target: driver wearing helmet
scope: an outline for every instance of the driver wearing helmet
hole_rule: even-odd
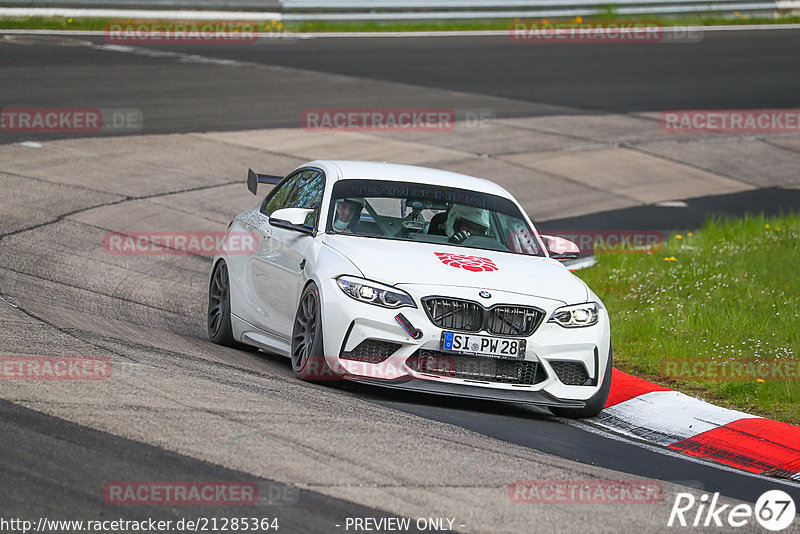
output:
[[[346,198],[337,200],[335,208],[335,213],[333,223],[334,232],[352,232],[359,221],[362,208],[365,206],[365,200],[362,198]]]
[[[461,243],[466,239],[474,235],[479,236],[487,236],[490,226],[488,210],[468,206],[458,205],[454,205],[449,211],[446,223],[446,230],[451,242],[456,243]]]

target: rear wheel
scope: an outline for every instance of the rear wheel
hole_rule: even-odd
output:
[[[306,288],[301,297],[294,323],[292,335],[291,358],[292,368],[296,377],[308,381],[322,381],[336,377],[325,360],[323,350],[322,321],[322,312],[320,304],[319,291],[316,285],[312,282]]]
[[[207,322],[209,339],[214,343],[230,347],[254,351],[256,348],[239,342],[234,339],[231,324],[229,278],[227,266],[224,261],[220,261],[214,268],[209,287],[209,292]]]
[[[600,413],[605,406],[610,390],[613,363],[611,346],[609,351],[607,364],[603,378],[603,382],[601,387],[587,402],[585,408],[572,408],[550,407],[550,411],[555,415],[561,417],[574,419],[594,417]]]

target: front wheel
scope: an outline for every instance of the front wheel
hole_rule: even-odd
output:
[[[291,351],[291,362],[294,375],[302,380],[314,382],[336,378],[325,360],[323,351],[322,316],[318,287],[312,282],[306,288],[301,296],[293,327]]]
[[[601,387],[587,402],[585,408],[572,408],[550,407],[550,411],[555,415],[561,417],[575,419],[589,418],[598,415],[605,406],[610,391],[613,362],[611,346],[609,351],[607,364],[603,378],[603,382]]]

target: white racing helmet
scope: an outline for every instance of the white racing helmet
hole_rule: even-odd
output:
[[[458,219],[464,219],[485,228],[487,232],[490,226],[489,214],[487,210],[468,206],[458,205],[454,205],[449,211],[445,226],[447,235],[451,236],[456,233],[454,227]]]

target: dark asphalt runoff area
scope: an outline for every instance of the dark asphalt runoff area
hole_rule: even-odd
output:
[[[12,39],[0,37],[0,108],[136,108],[145,115],[144,130],[129,133],[170,133],[300,126],[301,111],[313,107],[431,107],[444,104],[451,93],[463,107],[491,108],[498,118],[577,113],[620,113],[669,109],[800,108],[800,39],[797,31],[745,31],[741,32],[706,32],[701,43],[637,45],[554,45],[513,43],[508,37],[398,38],[343,38],[246,45],[139,46],[113,49],[99,37],[73,37],[48,43],[46,38]],[[123,512],[103,501],[102,487],[109,479],[146,480],[255,480],[249,475],[93,430],[0,401],[0,513],[34,517],[69,510],[77,515],[138,518],[157,515],[162,519],[203,515],[204,510],[126,507]],[[674,482],[752,502],[764,491],[777,487],[774,482],[669,455],[583,429],[533,408],[468,400],[417,396],[363,386],[343,386],[340,393],[363,396],[382,406],[472,430],[488,436],[574,460],[644,477]],[[543,228],[674,229],[698,227],[707,215],[791,211],[800,208],[800,190],[766,189],[731,195],[693,199],[686,208],[637,208],[548,222]],[[381,512],[307,491],[299,491],[299,505],[259,505],[257,516],[279,512],[289,531],[326,531],[335,519],[347,516],[381,517]],[[0,134],[0,143],[82,136],[87,134]],[[362,78],[365,90],[339,91],[342,76]],[[800,504],[800,488],[779,485]],[[441,91],[433,100],[423,100],[432,90]],[[277,483],[258,478],[261,487]]]
[[[161,133],[289,127],[299,127],[303,110],[310,108],[372,107],[450,107],[490,109],[498,118],[577,113],[613,113],[686,109],[726,109],[791,108],[800,106],[800,57],[797,31],[706,32],[699,43],[607,44],[544,44],[514,43],[508,36],[403,38],[324,38],[244,44],[162,45],[118,45],[105,43],[102,37],[3,36],[0,40],[0,107],[136,108],[144,114],[144,129],[137,133]],[[0,142],[67,137],[71,134],[7,134]],[[345,84],[342,75],[364,80],[364,84]]]
[[[771,187],[730,194],[692,198],[685,201],[685,206],[672,207],[668,206],[639,206],[568,218],[545,221],[536,225],[538,230],[602,230],[677,231],[694,230],[702,227],[708,219],[713,218],[752,216],[764,215],[769,217],[796,212],[800,207],[800,189],[775,188]]]

